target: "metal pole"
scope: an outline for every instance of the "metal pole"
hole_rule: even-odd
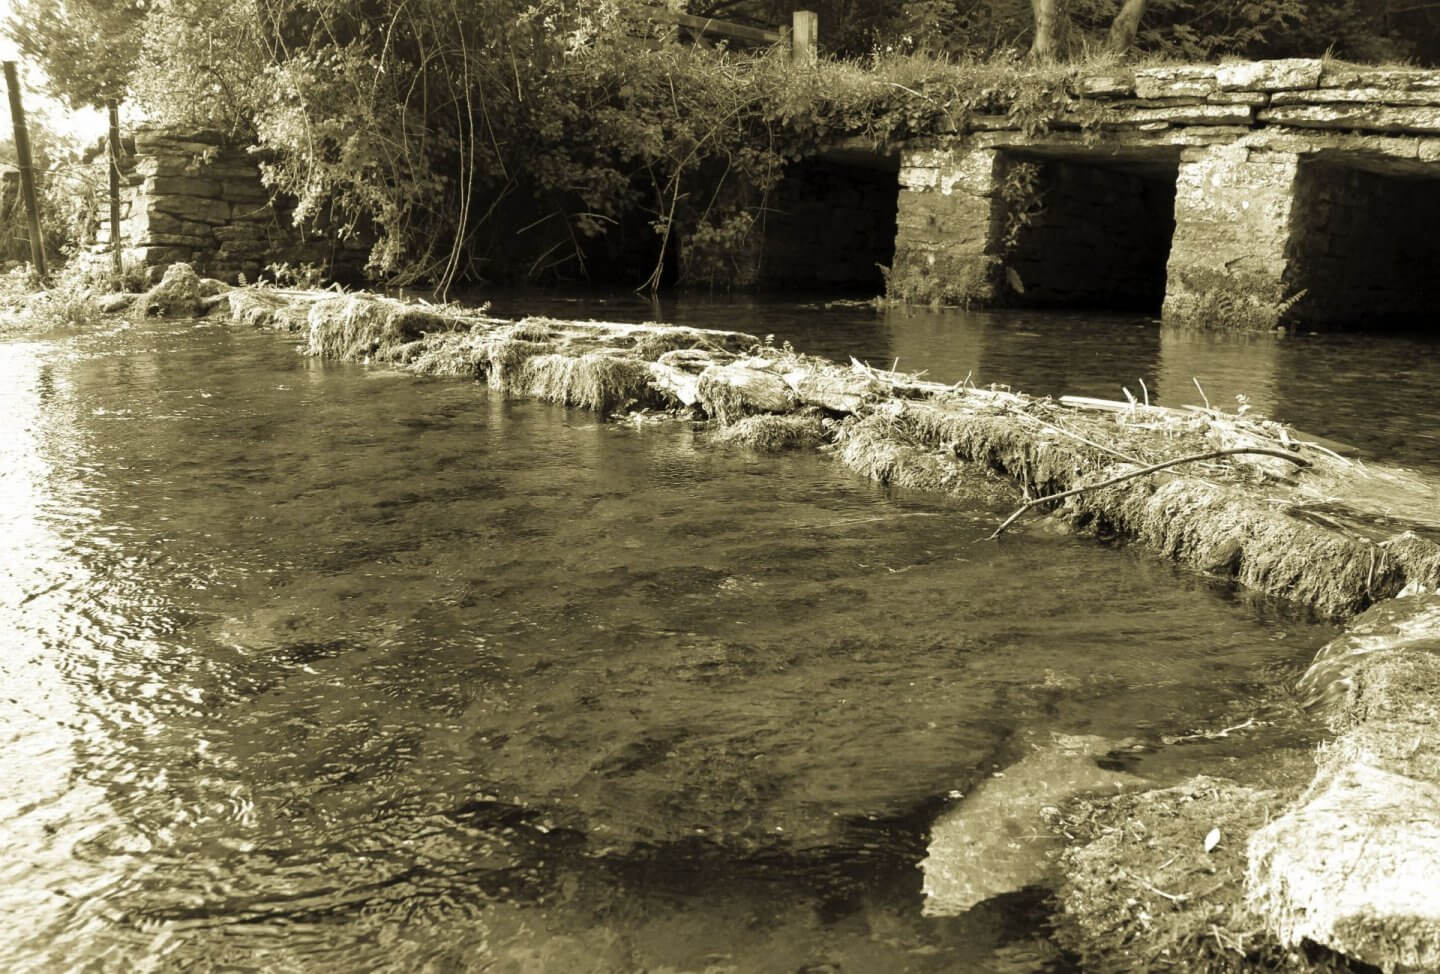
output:
[[[107,99],[109,126],[108,142],[109,176],[110,237],[112,257],[113,286],[117,291],[123,289],[123,272],[120,231],[119,167],[121,154],[118,103],[116,98]]]
[[[32,260],[37,273],[43,279],[48,276],[41,232],[30,144],[22,104],[16,62],[6,60],[3,65],[8,91],[15,143],[20,171],[22,193],[26,204]]]

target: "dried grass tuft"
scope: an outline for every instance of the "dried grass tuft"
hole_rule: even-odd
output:
[[[532,318],[527,318],[503,330],[502,336],[509,339],[530,342],[547,342],[556,337],[559,333],[546,319]]]
[[[693,349],[703,347],[704,343],[693,333],[674,331],[646,332],[636,339],[632,350],[633,354],[646,361],[655,361],[668,352]]]
[[[506,391],[520,386],[523,366],[532,357],[553,353],[553,346],[547,343],[502,337],[481,342],[478,352],[481,363],[481,370],[490,386],[499,390]]]
[[[307,354],[326,359],[361,360],[388,355],[394,347],[416,340],[428,333],[444,333],[469,324],[465,319],[409,305],[392,299],[360,294],[349,294],[315,302],[308,313],[309,331]]]
[[[607,412],[628,403],[646,403],[656,401],[656,396],[650,386],[650,371],[644,364],[634,360],[598,353],[590,353],[575,357],[559,354],[536,355],[526,359],[516,385],[535,398],[566,405]]]
[[[468,333],[456,332],[429,336],[424,340],[408,344],[402,348],[417,348],[417,352],[407,362],[409,368],[422,374],[473,378],[479,376],[489,361],[484,344]]]
[[[822,417],[813,411],[793,414],[762,414],[745,417],[716,431],[712,438],[715,443],[729,446],[738,445],[760,450],[773,451],[817,446],[826,441],[827,436]]]

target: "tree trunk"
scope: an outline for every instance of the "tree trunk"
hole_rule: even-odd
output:
[[[1060,8],[1061,0],[1031,0],[1034,14],[1034,36],[1030,53],[1032,58],[1047,60],[1053,60],[1057,54],[1061,13]]]
[[[1124,0],[1123,6],[1112,23],[1107,40],[1107,48],[1111,53],[1124,54],[1133,44],[1146,7],[1147,0]]]

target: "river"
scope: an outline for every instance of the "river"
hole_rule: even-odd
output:
[[[1068,971],[1047,935],[1044,890],[1002,897],[954,918],[923,916],[920,870],[930,823],[952,801],[1058,733],[1113,738],[1131,769],[1159,780],[1314,740],[1288,689],[1333,628],[1124,547],[1104,547],[1036,525],[994,544],[980,541],[1016,498],[994,488],[957,500],[885,490],[818,454],[769,456],[715,446],[686,423],[606,423],[593,414],[502,398],[477,385],[306,360],[277,336],[207,321],[156,323],[69,336],[0,341],[0,720],[0,967],[8,971]],[[806,350],[1040,393],[1188,400],[1235,398],[1372,455],[1435,464],[1437,366],[1429,345],[1328,336],[1227,341],[1167,332],[1139,318],[904,313],[792,303],[691,301],[658,309],[668,321],[757,331]],[[528,298],[496,313],[552,312],[644,321],[658,312],[623,299],[582,304]],[[1180,745],[1164,741],[1254,719],[1254,732]]]

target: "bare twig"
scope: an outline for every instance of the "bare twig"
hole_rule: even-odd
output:
[[[1212,409],[1211,405],[1197,377],[1191,377],[1204,402],[1206,409]]]
[[[1128,472],[1095,484],[1091,484],[1028,501],[1009,516],[986,540],[995,540],[1011,524],[1031,508],[1040,504],[1063,499],[1090,491],[1106,487],[1182,464],[1235,455],[1268,455],[1289,461],[1301,467],[1309,467],[1311,462],[1291,454],[1276,450],[1257,448],[1231,448],[1190,455],[1154,464],[1138,470]]]

